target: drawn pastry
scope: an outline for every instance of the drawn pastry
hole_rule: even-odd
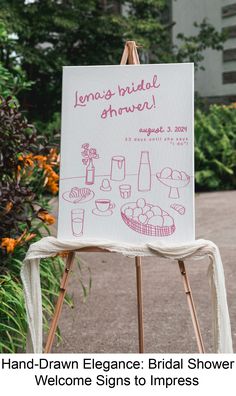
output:
[[[63,199],[71,203],[75,204],[80,203],[84,203],[89,201],[94,198],[94,193],[91,189],[87,188],[81,188],[74,186],[76,187],[72,187],[70,191],[67,191],[62,194]]]
[[[181,215],[184,215],[186,210],[184,206],[179,204],[173,203],[175,204],[170,205],[170,207]]]
[[[147,203],[144,198],[140,198],[135,202],[130,202],[126,204],[121,207],[121,216],[123,220],[128,226],[130,228],[136,232],[146,235],[151,236],[156,236],[160,237],[165,236],[169,236],[175,232],[175,225],[173,217],[161,208],[159,206]]]

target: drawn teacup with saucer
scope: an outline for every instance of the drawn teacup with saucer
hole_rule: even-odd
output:
[[[92,211],[93,214],[100,216],[109,216],[113,214],[112,208],[113,209],[115,208],[115,204],[109,199],[98,199],[96,200],[95,201],[95,206],[96,206]]]

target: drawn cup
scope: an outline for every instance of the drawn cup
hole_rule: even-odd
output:
[[[120,194],[121,198],[125,199],[130,198],[131,194],[131,185],[127,184],[124,184],[119,186]]]
[[[114,208],[115,206],[115,204],[110,201],[112,200],[108,199],[97,199],[95,202],[96,207],[98,211],[103,212],[105,212]]]
[[[84,209],[74,209],[72,210],[71,211],[71,223],[72,231],[73,235],[78,237],[83,235],[84,219]]]

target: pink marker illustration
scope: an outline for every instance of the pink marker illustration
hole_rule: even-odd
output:
[[[135,202],[130,202],[126,204],[121,207],[121,216],[126,225],[134,231],[144,235],[161,237],[164,236],[169,236],[175,232],[175,225],[173,217],[157,205],[150,204],[146,202],[145,198],[140,198]]]
[[[159,181],[166,186],[169,187],[169,198],[173,198],[175,199],[180,197],[179,190],[179,188],[182,188],[188,185],[190,181],[190,176],[188,175],[183,171],[174,170],[170,167],[166,167],[161,170],[161,172],[157,173],[156,176],[158,180]]]
[[[110,191],[112,190],[109,179],[105,178],[102,180],[102,182],[100,188],[100,190],[109,192]]]
[[[95,201],[95,206],[96,206],[92,211],[93,214],[99,216],[111,216],[113,213],[112,209],[116,208],[114,203],[112,203],[110,199],[98,199],[96,200]]]
[[[138,174],[138,191],[143,192],[152,190],[151,189],[151,169],[149,156],[149,152],[147,151],[141,151]]]
[[[63,199],[71,203],[75,204],[84,203],[89,201],[93,198],[95,194],[94,193],[91,189],[87,188],[81,188],[74,186],[76,187],[72,187],[70,191],[67,191],[62,194]]]
[[[186,208],[182,205],[175,203],[171,205],[170,204],[170,208],[171,208],[177,212],[181,215],[184,215],[186,210]]]
[[[83,235],[84,221],[84,213],[85,213],[84,209],[76,208],[78,209],[75,209],[71,210],[71,224],[72,234],[77,237],[79,237]]]
[[[111,159],[111,164],[110,179],[114,181],[121,181],[125,179],[126,175],[126,161],[124,156],[120,156],[113,156]]]
[[[129,184],[123,184],[119,186],[119,189],[121,198],[126,199],[130,198],[131,194],[131,185]]]
[[[91,148],[88,143],[84,143],[81,148],[84,150],[81,152],[82,158],[83,156],[82,162],[85,166],[86,164],[86,173],[85,182],[87,185],[91,185],[94,184],[95,174],[95,169],[93,161],[94,159],[98,159],[99,157],[95,148]]]

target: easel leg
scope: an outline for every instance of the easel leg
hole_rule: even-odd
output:
[[[135,257],[136,271],[137,292],[137,297],[138,317],[138,324],[139,344],[139,353],[144,353],[144,334],[143,313],[143,308],[142,287],[142,276],[141,261],[141,257]]]
[[[64,299],[66,292],[67,284],[70,271],[72,267],[75,255],[75,253],[71,251],[68,255],[65,266],[65,269],[62,278],[60,288],[60,290],[57,302],[54,314],[50,328],[44,352],[46,353],[50,353],[54,339],[57,327],[61,312]]]
[[[192,293],[188,277],[186,271],[185,265],[183,261],[178,261],[180,271],[183,279],[184,287],[191,316],[195,334],[197,342],[199,353],[205,353],[205,351],[202,337],[198,320],[195,305],[193,299]]]

